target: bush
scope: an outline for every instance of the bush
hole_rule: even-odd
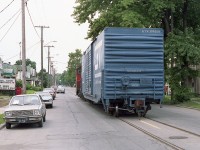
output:
[[[190,88],[182,87],[178,87],[180,88],[176,88],[175,91],[174,95],[175,101],[173,102],[177,103],[182,102],[189,101],[192,95],[192,94],[189,89]]]
[[[22,80],[17,80],[16,83],[16,87],[22,87]]]
[[[33,87],[31,88],[35,91],[42,91],[42,88],[40,87]]]
[[[172,104],[171,100],[171,96],[165,95],[162,103],[165,104]]]
[[[26,89],[28,90],[32,90],[32,86],[33,87],[30,83],[26,83]]]
[[[27,82],[26,87],[27,90],[40,91],[42,90],[41,87],[37,87],[33,86],[29,83],[28,84]]]

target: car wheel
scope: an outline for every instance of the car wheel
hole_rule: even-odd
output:
[[[46,120],[46,113],[43,118],[43,122],[47,121]]]
[[[11,123],[7,123],[6,121],[6,129],[10,129],[11,127]]]
[[[39,126],[39,127],[43,127],[43,117],[39,123],[38,122]]]
[[[53,104],[51,104],[50,107],[53,108]]]

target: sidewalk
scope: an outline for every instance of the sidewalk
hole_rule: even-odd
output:
[[[6,107],[7,106],[3,107],[0,107],[0,114],[3,114]],[[4,124],[0,124],[0,130],[4,128],[5,126],[5,122]]]
[[[5,109],[7,106],[3,106],[5,107],[0,107],[0,114],[3,114]]]

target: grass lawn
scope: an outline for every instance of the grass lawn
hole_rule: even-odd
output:
[[[198,97],[191,98],[191,100],[181,103],[177,104],[173,104],[170,98],[170,96],[165,96],[164,101],[163,99],[163,104],[172,105],[174,105],[184,107],[194,108],[200,110],[200,98]]]
[[[26,94],[34,94],[36,92],[33,90],[26,90]]]
[[[8,105],[9,101],[11,97],[9,96],[0,96],[0,107],[2,107]]]
[[[0,114],[0,124],[4,123],[5,122],[3,118],[3,114]]]
[[[177,105],[179,106],[188,107],[190,108],[194,108],[200,110],[200,103],[198,103],[195,101],[190,101],[186,102],[183,103]]]

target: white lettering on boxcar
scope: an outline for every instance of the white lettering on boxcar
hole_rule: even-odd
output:
[[[146,29],[142,30],[142,33],[160,33],[162,31],[158,30],[152,30],[154,29],[150,30],[144,30]]]
[[[101,77],[101,72],[100,72],[96,74],[95,73],[95,78]]]
[[[95,51],[100,48],[103,44],[103,41],[101,39],[96,45],[94,49],[94,51]]]

